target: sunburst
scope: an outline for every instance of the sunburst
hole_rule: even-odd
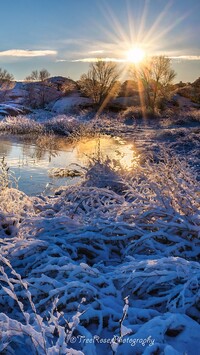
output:
[[[145,52],[142,48],[138,47],[135,47],[131,48],[131,49],[127,51],[127,61],[131,63],[137,64],[143,61],[145,57]]]

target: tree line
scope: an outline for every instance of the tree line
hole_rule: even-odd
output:
[[[150,110],[153,114],[158,107],[159,107],[169,98],[172,91],[172,84],[176,75],[174,71],[171,67],[171,63],[170,59],[164,56],[153,56],[138,64],[130,65],[130,69],[129,71],[130,77],[136,84],[136,89],[140,96],[141,102],[144,110]],[[121,71],[119,67],[116,63],[103,61],[101,58],[95,62],[90,64],[88,72],[82,75],[77,83],[82,94],[92,99],[93,103],[98,107],[104,108],[111,99],[117,96],[121,87],[120,80]],[[28,94],[30,101],[33,100],[36,94],[35,88],[31,83],[39,83],[39,89],[40,105],[42,108],[45,104],[46,89],[50,84],[48,80],[50,77],[50,73],[45,69],[39,70],[41,71],[35,70],[28,76],[24,79],[28,84]],[[14,78],[9,72],[0,68],[0,88],[1,92],[6,92],[12,85]],[[70,82],[61,89],[65,93],[70,92]]]

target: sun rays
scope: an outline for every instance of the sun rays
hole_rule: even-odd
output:
[[[150,6],[149,1],[145,1],[137,6],[133,7],[130,1],[123,2],[126,9],[126,18],[119,18],[117,15],[107,2],[103,1],[99,5],[99,10],[103,15],[107,24],[106,26],[95,22],[94,26],[106,38],[105,45],[105,56],[107,60],[114,57],[115,61],[124,62],[128,61],[133,62],[139,62],[147,55],[159,55],[161,51],[166,54],[166,44],[168,40],[168,36],[174,27],[175,27],[187,17],[188,13],[183,13],[179,16],[172,17],[171,14],[172,1],[167,2],[165,6],[152,15],[150,12]],[[177,43],[177,40],[181,42],[181,38],[170,38],[171,44]],[[101,40],[101,47],[103,47],[103,43]],[[148,20],[151,16],[151,22]],[[134,52],[136,47],[136,54]],[[144,51],[145,55],[141,52]],[[133,57],[132,54],[132,49],[133,51]],[[138,59],[133,59],[138,57]]]
[[[165,6],[152,15],[150,15],[150,6],[148,1],[141,2],[139,5],[133,8],[132,3],[129,1],[124,2],[126,7],[127,5],[126,18],[120,18],[109,5],[105,0],[99,4],[99,10],[102,12],[108,26],[95,23],[94,25],[98,30],[106,39],[104,48],[103,42],[100,39],[101,56],[96,58],[91,58],[81,59],[80,61],[94,62],[98,60],[116,62],[121,68],[120,80],[122,81],[133,78],[130,74],[130,68],[140,66],[147,59],[152,56],[159,55],[167,46],[168,37],[173,28],[184,19],[188,15],[182,13],[180,17],[169,18],[170,10],[172,6],[172,1],[168,2]],[[138,81],[138,90],[140,98],[140,104],[143,112],[144,106],[144,96],[142,88]],[[107,96],[98,111],[98,114],[101,113],[106,104],[110,100],[110,95]],[[151,17],[151,22],[149,22],[149,17]],[[98,41],[96,44],[98,50]]]

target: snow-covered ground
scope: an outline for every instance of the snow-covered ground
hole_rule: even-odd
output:
[[[200,315],[200,267],[199,263],[200,249],[199,186],[194,172],[189,169],[187,161],[179,159],[176,154],[161,148],[157,161],[150,155],[146,157],[141,166],[128,173],[113,170],[109,164],[97,160],[87,171],[85,181],[72,187],[62,188],[52,197],[29,197],[14,188],[6,187],[4,172],[0,173],[4,183],[0,189],[0,241],[1,245],[0,294],[0,353],[5,354],[99,354],[135,354],[196,355],[199,347]]]
[[[75,116],[62,114],[75,105],[81,105],[80,96],[61,98],[51,107],[51,111],[35,110],[26,116],[6,117],[0,121],[0,131],[4,133],[37,136],[46,144],[59,134],[70,140],[78,140],[83,136],[106,134],[125,138],[130,142],[136,144],[141,153],[141,162],[130,172],[126,172],[115,163],[101,161],[99,156],[87,170],[84,181],[76,185],[58,189],[54,196],[41,196],[30,197],[10,185],[9,174],[5,162],[1,163],[0,174],[0,353],[22,355],[29,354],[84,354],[88,355],[115,354],[119,355],[134,354],[196,355],[199,347],[200,315],[200,216],[199,212],[200,204],[198,173],[200,169],[199,145],[200,141],[199,110],[182,113],[179,117],[169,117],[158,121],[138,120],[132,115],[129,123],[130,112],[90,119],[92,112],[80,113]]]

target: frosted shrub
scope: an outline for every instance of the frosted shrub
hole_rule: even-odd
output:
[[[38,122],[32,118],[29,118],[25,116],[18,115],[17,117],[9,116],[0,121],[0,132],[15,134],[35,134],[39,135],[48,134],[61,135],[65,136],[70,137],[70,139],[74,140],[83,136],[93,136],[95,133],[92,125],[83,123],[77,120],[73,116],[60,115],[50,120],[46,120],[46,118],[44,122]],[[40,114],[44,116],[44,112]]]
[[[8,132],[12,134],[20,134],[37,133],[42,133],[43,129],[42,125],[39,123],[35,121],[24,116],[21,116],[19,115],[15,117],[11,116],[8,116],[1,121],[0,122],[0,131],[5,132],[3,131]]]
[[[17,184],[18,182],[14,174],[10,169],[6,162],[4,157],[3,157],[0,162],[0,192],[7,188],[11,188],[12,186],[17,187]]]
[[[91,126],[80,122],[72,117],[66,116],[59,116],[45,123],[45,130],[52,133],[57,134],[63,135],[69,137],[73,140],[80,138],[80,137],[89,135],[89,136],[93,135],[93,133],[90,127]]]
[[[0,256],[0,261],[3,266],[0,266],[0,274],[1,286],[6,296],[9,300],[8,302],[11,306],[13,302],[17,305],[20,312],[18,316],[21,321],[15,320],[7,316],[3,313],[0,313],[1,342],[0,347],[1,352],[5,351],[12,352],[14,349],[21,354],[26,354],[28,349],[33,354],[75,354],[80,355],[84,353],[80,352],[77,352],[69,347],[68,344],[75,330],[79,323],[79,318],[82,313],[78,310],[73,316],[71,322],[69,322],[63,317],[63,313],[57,310],[57,300],[55,300],[46,320],[38,314],[32,299],[32,297],[28,289],[28,285],[14,269],[6,258]],[[9,278],[4,269],[5,265],[10,270],[12,277]],[[22,339],[26,342],[26,348],[24,352],[21,347]],[[18,289],[18,296],[15,291],[16,285]]]
[[[99,153],[97,152],[96,156],[90,157],[89,164],[87,168],[86,169],[85,178],[86,180],[85,185],[88,186],[95,186],[99,188],[106,188],[111,189],[111,190],[120,192],[122,189],[122,183],[120,177],[120,173],[121,175],[124,171],[119,161],[114,159],[104,158],[100,155],[100,150]]]
[[[131,193],[131,189],[133,192],[133,196],[137,185],[142,198],[148,199],[149,204],[155,202],[159,205],[163,205],[163,207],[170,210],[172,208],[176,210],[177,212],[186,216],[197,212],[199,207],[199,200],[197,192],[198,191],[197,174],[191,170],[186,160],[178,158],[173,152],[162,149],[160,153],[157,153],[156,159],[154,156],[147,158],[145,163],[142,167],[138,168],[137,173],[133,175],[129,184],[130,190],[127,190],[127,193]]]

